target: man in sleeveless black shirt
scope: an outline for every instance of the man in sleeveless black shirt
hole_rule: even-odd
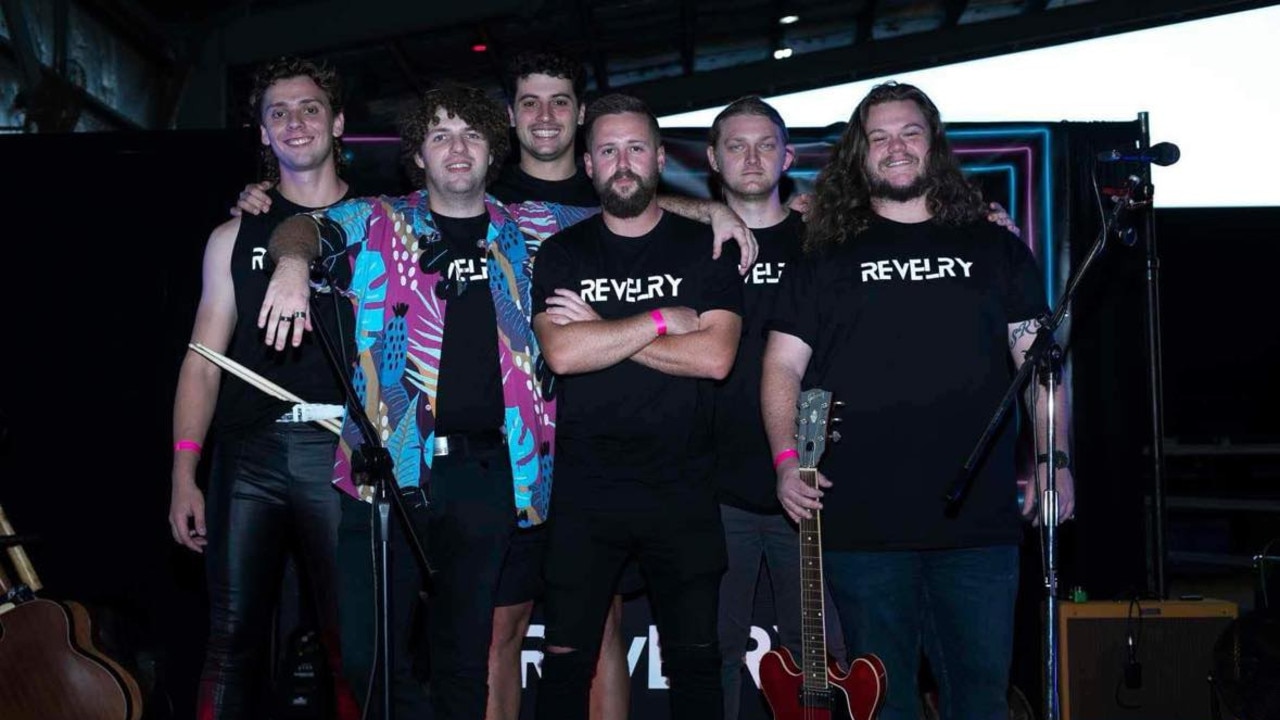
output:
[[[279,172],[273,209],[268,215],[234,218],[214,229],[205,251],[202,290],[191,340],[228,356],[307,401],[306,407],[278,400],[233,377],[224,382],[219,367],[189,350],[180,371],[172,420],[175,441],[169,521],[175,542],[205,555],[211,616],[209,640],[199,689],[198,714],[203,719],[264,717],[256,684],[288,550],[294,548],[317,611],[334,686],[337,717],[357,717],[349,686],[342,681],[336,601],[335,554],[340,498],[329,482],[337,435],[310,421],[341,416],[342,397],[333,372],[314,341],[280,354],[262,345],[255,317],[269,281],[264,266],[268,236],[277,223],[294,213],[329,205],[345,197],[348,185],[337,175],[336,146],[343,131],[342,98],[335,73],[304,60],[286,58],[266,65],[257,72],[251,102],[267,160]],[[218,432],[207,500],[196,484],[196,469],[212,425]],[[353,322],[348,303],[341,302],[326,316],[311,319],[336,328]]]
[[[806,225],[806,256],[787,268],[769,329],[761,391],[766,430],[777,473],[777,496],[787,514],[796,520],[823,511],[824,568],[851,654],[877,653],[887,669],[888,692],[882,720],[918,718],[917,672],[922,648],[938,685],[942,718],[1005,719],[1022,522],[1016,500],[1015,421],[1005,423],[956,513],[948,513],[942,499],[1039,330],[1046,297],[1035,261],[1025,243],[987,222],[980,192],[962,176],[934,104],[916,87],[891,83],[875,87],[855,110],[815,188],[814,204]],[[826,388],[845,404],[840,442],[827,447],[815,489],[800,480],[795,441],[796,399],[802,386]],[[1073,508],[1073,484],[1065,451],[1043,458],[1028,486],[1023,513],[1031,514],[1048,461],[1057,465],[1057,518],[1069,518]],[[1038,446],[1046,446],[1047,390],[1038,386],[1027,393],[1036,411]],[[1067,448],[1066,394],[1058,392],[1057,448]]]
[[[723,665],[726,720],[738,720],[743,667],[752,625],[752,612],[762,561],[767,565],[779,640],[798,661],[801,657],[800,554],[797,529],[783,513],[775,495],[775,477],[761,419],[759,387],[765,335],[764,324],[769,317],[784,269],[800,255],[804,227],[800,215],[782,204],[778,184],[795,157],[786,126],[778,111],[755,95],[736,100],[717,115],[710,129],[707,152],[708,164],[717,177],[727,204],[750,226],[759,246],[758,260],[744,278],[743,333],[733,371],[717,386],[715,419],[716,461],[714,476],[728,553],[728,568],[721,582],[718,626]],[[832,604],[828,599],[825,612],[828,646],[832,656],[843,661],[843,642]]]
[[[723,533],[709,475],[713,460],[711,379],[724,378],[732,365],[741,329],[741,282],[729,257],[711,260],[706,252],[712,238],[706,227],[661,210],[654,195],[665,159],[657,123],[644,104],[628,96],[610,94],[587,108],[585,167],[602,199],[602,214],[571,227],[544,243],[534,277],[534,324],[549,367],[558,374],[557,479],[546,569],[546,640],[536,716],[544,720],[577,720],[588,716],[588,690],[602,626],[620,571],[631,556],[639,560],[653,602],[674,719],[715,718],[723,712],[715,624],[719,579],[725,564]]]

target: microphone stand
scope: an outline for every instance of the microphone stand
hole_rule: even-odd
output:
[[[309,300],[310,311],[315,320],[314,329],[330,365],[340,380],[346,402],[346,411],[361,433],[362,443],[353,451],[351,465],[353,474],[365,474],[369,481],[360,483],[374,485],[375,491],[372,534],[377,538],[378,547],[374,563],[378,650],[375,656],[375,667],[381,683],[382,719],[392,720],[394,713],[392,698],[393,676],[393,661],[390,620],[390,587],[389,542],[390,508],[394,505],[403,531],[425,577],[429,578],[433,571],[395,480],[393,459],[381,442],[379,434],[368,417],[350,378],[349,370],[339,358],[336,343],[319,320],[319,304],[313,292]],[[321,259],[312,264],[313,272],[319,273],[333,292],[341,292],[341,287]]]
[[[1106,218],[1096,241],[1069,281],[1053,313],[1039,317],[1040,327],[1035,338],[985,429],[944,497],[947,514],[953,516],[957,513],[972,481],[974,472],[983,458],[1019,393],[1033,372],[1037,374],[1038,382],[1048,388],[1048,457],[1046,483],[1040,498],[1040,521],[1044,535],[1046,607],[1043,668],[1045,672],[1044,720],[1059,720],[1057,570],[1057,530],[1058,518],[1056,476],[1056,404],[1055,393],[1060,375],[1063,352],[1054,335],[1065,316],[1081,281],[1104,250],[1108,236],[1117,229],[1123,212],[1133,206],[1132,201],[1127,197],[1115,200],[1110,218]]]
[[[1152,472],[1153,490],[1152,525],[1153,545],[1151,551],[1148,585],[1158,599],[1164,600],[1167,595],[1165,568],[1167,557],[1164,526],[1166,511],[1162,359],[1162,349],[1160,317],[1159,260],[1153,212],[1149,207],[1143,218],[1143,234],[1146,263],[1145,281],[1147,316],[1146,336],[1149,365],[1149,387],[1151,407],[1152,439]],[[1142,199],[1148,207],[1154,199],[1150,163],[1143,163],[1140,173]],[[1149,142],[1148,112],[1140,112],[1139,116],[1141,149],[1147,149]]]

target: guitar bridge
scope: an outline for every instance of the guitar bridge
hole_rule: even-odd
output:
[[[799,692],[799,701],[800,707],[812,708],[831,709],[833,706],[833,700],[830,688],[818,689],[806,688],[802,686]]]

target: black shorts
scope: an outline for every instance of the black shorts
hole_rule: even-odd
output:
[[[626,562],[614,593],[623,596],[627,601],[645,593],[647,587],[643,575],[640,570],[639,563],[633,556]]]
[[[512,606],[535,600],[543,594],[543,565],[546,552],[548,532],[545,526],[515,529],[511,538],[495,591],[494,602],[496,607]]]

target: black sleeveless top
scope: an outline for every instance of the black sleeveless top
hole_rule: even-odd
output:
[[[264,332],[257,327],[257,319],[270,278],[272,263],[266,252],[270,234],[279,223],[293,215],[311,210],[288,201],[274,188],[269,191],[272,201],[270,212],[256,216],[244,214],[231,256],[231,274],[234,285],[237,316],[227,356],[310,403],[345,404],[339,380],[314,332],[305,333],[301,346],[278,351],[263,344]],[[227,434],[243,433],[273,422],[294,404],[279,400],[224,371],[214,421],[218,430]],[[324,292],[313,296],[312,323],[321,322],[339,349],[343,373],[350,364],[354,319],[350,301],[332,293]],[[349,277],[349,268],[341,261],[335,271],[345,276],[338,279],[345,285]]]

